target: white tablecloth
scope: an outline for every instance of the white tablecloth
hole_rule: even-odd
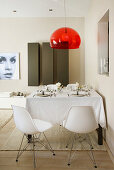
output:
[[[55,98],[55,96],[50,97],[39,97],[37,96],[33,97],[35,93],[33,93],[29,96],[26,99],[26,107],[29,112],[34,119],[36,118],[50,122],[54,124],[61,124],[62,122],[66,117],[69,111],[72,106],[91,106],[93,107],[96,119],[96,120],[101,126],[101,127],[105,128],[106,126],[105,114],[104,109],[102,98],[97,92],[93,91],[91,91],[90,94],[90,96],[79,97],[73,96],[68,96],[66,92],[62,92],[57,94]]]

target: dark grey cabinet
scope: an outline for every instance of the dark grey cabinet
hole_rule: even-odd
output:
[[[38,86],[40,83],[40,44],[38,43],[28,43],[28,86]]]
[[[42,43],[41,53],[40,50],[40,44],[38,43],[28,43],[28,86],[37,86],[41,84],[45,85],[54,83],[61,82],[62,85],[66,86],[69,82],[69,51],[66,49],[52,49],[50,46],[49,42]]]
[[[45,85],[59,82],[63,83],[61,84],[65,86],[69,83],[69,51],[65,49],[66,50],[62,49],[52,49],[50,46],[49,42],[44,42],[42,45],[42,84],[47,84]]]
[[[47,42],[43,43],[42,44],[42,55],[41,59],[42,63],[42,70],[41,68],[42,75],[41,73],[42,77],[41,75],[42,79],[41,77],[42,81],[41,80],[42,84],[46,85],[48,84],[52,84],[53,82],[53,76],[54,78],[53,71],[53,66],[54,68],[53,63],[53,49],[51,48],[49,43]]]
[[[67,49],[63,50],[65,49],[54,49],[54,66],[55,78],[55,82],[61,82],[62,84],[62,85],[66,86],[69,82],[69,58],[68,51]]]

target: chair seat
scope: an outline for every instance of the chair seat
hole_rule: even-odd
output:
[[[41,120],[37,119],[33,119],[33,121],[39,132],[43,132],[47,130],[52,127],[52,124],[48,122]]]

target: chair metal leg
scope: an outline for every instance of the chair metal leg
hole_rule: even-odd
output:
[[[93,163],[95,168],[97,168],[96,162],[94,156],[92,148],[93,150],[93,148],[90,138],[88,134],[85,135],[87,142],[88,140],[88,144],[90,145],[90,148],[91,156],[88,154],[90,158]],[[70,165],[71,155],[71,154],[73,147],[74,142],[77,138],[76,139],[76,135],[78,135],[78,138],[80,138],[79,134],[76,134],[75,133],[74,140],[73,139],[72,144],[69,157],[68,164],[69,165]],[[84,141],[80,140],[80,142],[82,146],[83,149],[85,149],[83,143],[82,142]],[[92,159],[91,157],[92,155]]]
[[[71,148],[68,161],[68,166],[70,166],[71,156],[71,154],[73,147],[75,139],[75,137],[72,142]]]
[[[35,137],[37,140],[40,139],[41,133],[39,133],[38,138],[36,134],[35,133]]]
[[[93,149],[93,147],[90,139],[89,134],[85,134],[86,139],[88,140],[88,144],[89,144],[91,149]]]
[[[87,140],[89,145],[90,145],[90,148],[91,156],[88,154],[90,158],[93,163],[95,168],[97,168],[97,167],[94,156],[92,148],[93,148],[90,138],[88,134],[85,134],[86,140]],[[83,149],[84,147],[83,143],[82,145],[82,140],[81,142]],[[91,157],[92,155],[92,159]]]
[[[35,151],[34,147],[35,147],[34,139],[34,135],[32,136],[33,138],[33,158],[34,164],[34,168],[36,168],[36,162],[35,155]]]
[[[38,137],[35,133],[34,138],[34,145],[35,147],[35,143],[39,141],[36,140],[40,140],[41,133],[39,133]]]
[[[50,152],[51,150],[54,156],[55,156],[54,150],[52,148],[44,132],[43,133],[43,134],[50,148]]]
[[[95,159],[92,148],[93,148],[90,138],[88,134],[86,134],[88,140],[90,145],[90,150],[92,158],[93,163],[95,168],[97,168],[96,162]]]
[[[16,162],[18,162],[18,158],[21,156],[24,151],[26,151],[26,150],[29,145],[29,143],[27,143],[21,151],[21,147],[20,150],[18,152],[16,160]],[[22,141],[22,143],[23,143],[23,142]]]
[[[23,141],[24,137],[24,135],[23,135],[19,149],[18,154],[17,152],[16,162],[18,162],[19,155]]]
[[[31,139],[29,144],[27,141],[27,144],[23,147],[22,151],[21,148],[23,143],[24,137],[25,136],[26,136],[28,140],[28,138],[26,134],[23,135],[21,143],[19,149],[16,159],[16,163],[17,162],[19,157],[21,156],[24,151],[26,151],[27,148],[30,144],[30,147],[32,143],[32,147],[31,150],[33,151],[33,155],[34,169],[36,168],[36,163],[35,148],[35,143],[37,142],[42,145],[47,149],[51,151],[53,154],[54,155],[55,155],[54,151],[51,146],[45,134],[43,133],[44,136],[48,144],[48,147],[45,146],[45,144],[42,144],[44,143],[40,141],[40,138],[41,132],[38,137],[35,135],[31,135]]]
[[[67,149],[70,144],[70,139],[66,145],[66,147]],[[70,138],[71,140],[72,136],[72,134]],[[74,138],[74,135],[73,136]]]

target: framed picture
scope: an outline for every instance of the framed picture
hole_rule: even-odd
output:
[[[0,53],[0,80],[8,80],[15,79],[19,79],[19,53]]]
[[[99,74],[104,75],[110,76],[109,75],[109,59],[110,61],[109,56],[110,58],[109,53],[109,38],[110,30],[109,25],[110,27],[109,18],[109,10],[107,10],[103,17],[102,17],[98,23],[98,70]]]

